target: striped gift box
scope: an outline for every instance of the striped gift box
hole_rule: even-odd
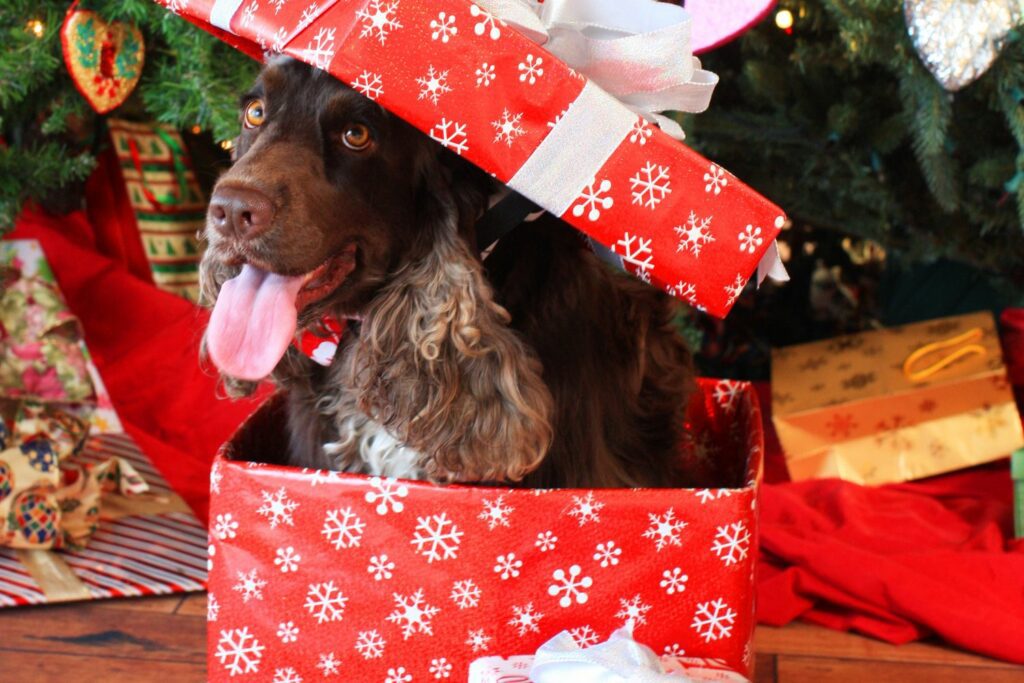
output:
[[[85,463],[100,462],[115,456],[126,460],[147,480],[149,493],[128,497],[112,494],[104,497],[100,527],[85,549],[73,551],[19,550],[0,548],[0,607],[122,597],[132,597],[204,590],[207,576],[207,533],[204,526],[175,493],[130,437],[124,434],[101,434],[91,438],[75,458]]]

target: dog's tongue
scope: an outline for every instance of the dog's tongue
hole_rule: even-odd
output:
[[[286,352],[296,331],[297,319],[296,298],[303,284],[303,276],[290,277],[267,272],[246,263],[239,275],[223,284],[218,297],[207,329],[207,346],[212,361],[223,373],[238,379],[256,381],[268,376]]]

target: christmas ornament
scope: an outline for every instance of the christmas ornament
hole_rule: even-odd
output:
[[[1021,23],[1024,18],[1024,2],[1020,0],[904,0],[904,12],[909,35],[923,63],[947,91],[954,92],[968,85],[985,73],[997,57],[1010,30]]]
[[[776,4],[775,0],[686,0],[685,8],[692,18],[691,37],[693,52],[698,54],[719,46],[737,37],[763,19]]]
[[[61,40],[65,64],[77,89],[97,113],[104,114],[116,108],[125,101],[139,80],[144,62],[144,44],[141,32],[133,25],[123,22],[108,23],[95,12],[78,9],[76,3],[69,9],[61,30]]]

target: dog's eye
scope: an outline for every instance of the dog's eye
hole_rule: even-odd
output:
[[[372,141],[371,133],[368,127],[362,124],[349,124],[346,128],[342,136],[342,140],[345,146],[353,150],[360,151],[366,149]]]
[[[265,118],[265,114],[264,105],[262,100],[257,99],[249,103],[246,107],[244,114],[244,125],[249,128],[255,128],[263,125]]]

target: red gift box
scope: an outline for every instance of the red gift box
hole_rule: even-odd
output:
[[[636,639],[660,653],[719,659],[730,669],[749,675],[754,614],[753,594],[762,439],[760,412],[751,386],[742,382],[702,380],[690,408],[683,456],[694,466],[710,467],[735,488],[554,490],[448,486],[269,465],[286,451],[282,397],[267,402],[239,431],[217,459],[212,475],[209,658],[209,680],[312,681],[334,673],[343,681],[400,683],[439,679],[466,680],[469,664],[478,657],[530,654],[558,632],[568,629],[583,647],[607,639],[613,630],[631,620]]]
[[[254,0],[156,0],[257,58],[265,50],[286,54],[326,70],[537,203],[612,250],[630,272],[715,315],[726,315],[786,221],[782,211],[716,164],[710,162],[655,127],[501,19],[468,0],[294,0],[285,3]],[[638,81],[646,77],[643,68],[634,68]]]

